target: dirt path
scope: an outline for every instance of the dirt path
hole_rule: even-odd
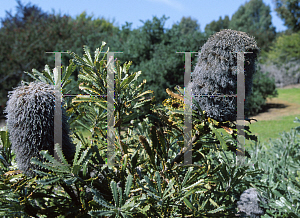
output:
[[[300,104],[295,103],[291,103],[280,99],[275,98],[271,99],[267,98],[267,111],[265,112],[260,113],[257,115],[250,118],[253,118],[259,120],[273,120],[280,119],[280,117],[292,115],[299,115],[299,119],[300,117]],[[299,90],[299,95],[300,93],[300,84],[295,84],[297,85],[292,85],[281,88],[283,89],[294,88],[298,88]]]
[[[253,118],[259,120],[273,120],[280,119],[280,117],[292,115],[299,115],[299,119],[300,117],[300,105],[295,103],[290,103],[282,100],[276,99],[267,99],[267,108],[268,108],[266,112],[259,113],[258,115],[249,118]]]
[[[296,88],[300,88],[300,84],[295,84],[293,85],[289,85],[281,88],[284,89]]]

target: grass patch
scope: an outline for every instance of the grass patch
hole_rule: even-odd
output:
[[[255,122],[251,122],[251,124],[250,125],[247,121],[247,126],[250,126],[250,131],[256,135],[258,136],[258,141],[259,139],[260,144],[265,144],[268,148],[269,140],[272,139],[276,139],[280,137],[280,133],[284,132],[288,132],[293,128],[299,126],[299,123],[294,123],[295,117],[298,117],[300,120],[300,114],[297,115],[281,116],[273,120],[261,121]],[[275,99],[282,100],[290,103],[299,104],[299,108],[300,106],[300,97],[299,93],[300,89],[298,88],[292,88],[290,89],[277,89],[278,91],[278,97],[274,98]],[[255,143],[248,140],[245,140],[245,146],[247,147],[252,143]]]
[[[250,131],[256,135],[258,136],[258,140],[260,141],[260,144],[268,144],[270,139],[275,139],[280,137],[280,133],[284,132],[288,132],[293,128],[299,126],[299,123],[294,123],[295,117],[296,117],[300,118],[300,113],[297,117],[297,115],[285,116],[278,119],[277,120],[261,121],[255,123],[251,123],[250,127]],[[246,145],[244,146],[250,145],[250,143],[255,143],[248,140],[247,139],[245,143]]]
[[[290,103],[295,103],[300,104],[300,89],[298,88],[293,88],[289,89],[277,89],[278,91],[278,97],[275,99],[278,99],[286,101]]]

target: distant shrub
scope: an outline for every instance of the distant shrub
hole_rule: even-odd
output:
[[[252,116],[255,115],[265,109],[266,104],[266,101],[267,97],[276,97],[278,96],[278,92],[277,92],[274,79],[269,78],[267,73],[263,73],[259,69],[254,76],[253,79],[253,91],[245,105],[246,110],[245,108],[245,112],[246,117]]]
[[[296,84],[300,83],[300,61],[296,59],[292,59],[285,63],[276,63],[270,61],[264,64],[260,64],[258,65],[260,68],[262,72],[267,73],[269,78],[274,80],[276,87],[279,88],[289,85]]]

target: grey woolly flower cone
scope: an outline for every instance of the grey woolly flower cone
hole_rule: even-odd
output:
[[[239,212],[245,213],[246,215],[251,217],[254,218],[258,218],[265,214],[264,209],[259,206],[259,202],[260,200],[258,196],[259,195],[256,189],[255,188],[251,188],[246,190],[245,190],[240,197],[240,199],[237,203],[237,205]],[[263,198],[262,197],[262,201],[267,204],[267,200]]]
[[[51,155],[54,156],[54,124],[55,102],[55,86],[40,82],[32,82],[28,86],[22,85],[9,92],[7,106],[5,110],[7,121],[7,128],[9,132],[9,138],[12,144],[12,148],[16,155],[16,161],[20,170],[27,176],[34,176],[35,174],[31,169],[39,169],[37,166],[30,163],[31,157],[36,157],[43,161],[42,157],[38,152],[42,150],[48,150]],[[69,136],[69,127],[64,107],[62,107],[62,146],[63,154],[70,164],[75,153],[75,146]]]
[[[237,54],[234,52],[254,52],[244,54],[245,95],[246,101],[252,90],[252,85],[253,75],[255,72],[255,61],[259,52],[259,48],[258,48],[254,38],[250,37],[244,32],[227,29],[225,29],[211,36],[203,46],[198,55],[198,60],[193,72],[192,73],[192,80],[186,88],[192,91],[193,97],[199,104],[202,110],[206,111],[208,117],[210,117],[220,122],[227,121],[235,121],[237,112],[237,97],[201,97],[206,95],[223,94],[222,96],[227,95],[237,95]],[[192,103],[192,109],[197,110],[196,106]]]

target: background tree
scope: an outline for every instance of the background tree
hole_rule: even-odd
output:
[[[277,14],[284,22],[288,29],[284,31],[278,32],[276,35],[276,39],[271,43],[269,52],[265,54],[263,65],[261,65],[264,70],[269,72],[276,81],[277,84],[283,84],[287,85],[292,84],[299,83],[299,62],[300,58],[299,53],[300,47],[299,42],[300,40],[299,35],[300,9],[300,4],[299,0],[274,0],[273,2],[275,5],[275,10]]]
[[[147,82],[145,86],[145,90],[153,90],[157,105],[169,96],[165,93],[166,88],[171,88],[171,89],[177,85],[184,86],[184,66],[185,60],[183,54],[176,54],[177,51],[192,51],[197,52],[206,40],[203,34],[198,31],[200,28],[196,20],[183,17],[179,23],[173,25],[171,29],[165,29],[164,24],[166,19],[165,15],[161,18],[153,17],[153,21],[147,20],[142,27],[131,31],[130,28],[131,24],[126,23],[122,28],[113,38],[113,43],[109,46],[111,51],[123,51],[124,53],[116,56],[120,61],[122,63],[129,60],[133,62],[131,66],[130,71],[134,72],[138,71],[142,71],[142,76],[137,79],[140,84],[145,78]],[[193,60],[196,54],[192,54],[192,60]]]
[[[176,54],[177,51],[188,51],[197,52],[206,40],[203,34],[198,31],[200,29],[197,24],[197,21],[183,18],[180,23],[174,24],[170,30],[166,30],[166,32],[161,34],[161,40],[151,45],[153,45],[151,53],[151,59],[147,60],[142,60],[136,69],[137,70],[142,70],[143,75],[143,79],[147,79],[147,89],[153,90],[157,100],[157,102],[161,102],[167,97],[167,93],[160,90],[164,90],[167,88],[172,88],[178,85],[184,86],[184,64],[185,62],[184,55],[180,53]],[[153,17],[153,23],[159,20]],[[135,36],[132,36],[132,44],[134,42]],[[192,54],[192,60],[194,58],[196,54]],[[144,34],[148,32],[153,32],[148,30],[149,31],[144,31]],[[143,28],[147,28],[146,24]],[[143,32],[139,33],[143,35]],[[150,27],[149,23],[148,27]]]
[[[258,46],[261,50],[259,55],[258,62],[262,64],[267,62],[268,52],[276,37],[275,27],[273,27],[271,19],[270,10],[270,6],[265,5],[262,0],[251,0],[240,7],[233,15],[229,24],[229,29],[237,30],[245,32],[251,36],[254,36]],[[274,80],[268,77],[257,66],[256,71],[253,77],[253,81],[252,92],[248,100],[245,105],[246,110],[245,115],[249,117],[263,111],[265,107],[267,97],[276,97],[278,94],[276,89]]]
[[[218,21],[212,21],[211,23],[207,24],[205,28],[205,32],[209,35],[211,35],[215,33],[220,31],[222,29],[227,29],[229,28],[229,24],[230,20],[227,14],[224,18],[223,20],[221,16],[220,16]]]
[[[1,19],[2,27],[0,30],[0,55],[1,67],[0,71],[1,79],[0,78],[1,88],[0,96],[1,114],[7,99],[7,91],[18,84],[21,79],[28,78],[22,71],[31,69],[34,65],[37,69],[41,65],[44,55],[39,52],[37,48],[42,44],[41,40],[38,40],[37,35],[42,33],[42,29],[36,29],[37,23],[40,26],[46,26],[45,24],[47,20],[51,19],[51,16],[47,15],[39,8],[35,6],[30,6],[30,3],[24,6],[18,1],[16,16],[12,16],[10,12],[6,12],[6,19]]]
[[[250,35],[255,37],[257,43],[261,50],[261,55],[268,51],[270,45],[276,36],[275,28],[272,24],[270,12],[270,6],[265,5],[262,0],[250,0],[250,1],[239,7],[238,11],[234,13],[229,24],[229,29],[231,29],[246,32]]]
[[[70,50],[80,54],[82,54],[82,49],[83,45],[91,46],[95,48],[97,47],[101,47],[102,41],[109,42],[111,37],[119,31],[119,28],[113,25],[114,21],[110,23],[103,18],[97,18],[93,19],[93,15],[89,16],[84,11],[74,19],[68,16],[68,29],[70,27],[69,36],[62,39],[58,41],[54,47],[55,51],[65,51]],[[68,65],[70,58],[68,55],[62,55],[62,65]],[[77,81],[78,72],[77,70],[74,74]],[[54,61],[49,60],[48,63],[52,63],[54,68]],[[53,60],[54,56],[53,54],[52,60]]]
[[[294,33],[290,35],[283,35],[277,38],[275,44],[271,48],[271,50],[268,55],[269,60],[280,65],[280,64],[285,63],[291,60],[300,60],[300,52],[299,54],[300,48],[300,32],[296,33]]]
[[[273,0],[273,2],[275,5],[275,12],[276,10],[278,16],[284,21],[284,25],[286,26],[294,32],[296,32],[300,31],[300,1],[298,0]]]
[[[54,67],[54,54],[45,54],[45,51],[65,51],[70,50],[82,56],[82,46],[86,45],[92,48],[101,47],[102,40],[106,42],[111,51],[122,51],[124,54],[115,54],[115,58],[119,59],[121,65],[127,61],[132,61],[130,71],[136,72],[141,70],[143,75],[137,79],[140,84],[146,78],[145,90],[153,90],[158,104],[168,97],[165,88],[173,89],[177,85],[184,86],[184,67],[185,61],[184,54],[176,54],[177,51],[185,51],[198,52],[211,34],[200,32],[200,27],[197,22],[189,17],[183,17],[179,23],[173,25],[171,29],[165,29],[164,24],[167,19],[164,15],[162,18],[153,17],[153,20],[143,21],[143,26],[137,29],[131,30],[132,23],[127,23],[120,29],[103,18],[98,18],[94,19],[93,16],[89,16],[84,12],[74,19],[70,16],[57,14],[54,13],[46,15],[40,10],[23,22],[13,21],[23,18],[28,8],[32,7],[34,11],[38,11],[36,6],[22,6],[20,2],[18,2],[20,10],[14,17],[9,15],[2,22],[3,26],[0,30],[0,59],[2,66],[0,71],[1,77],[0,81],[1,85],[0,96],[1,113],[5,106],[7,99],[7,92],[18,85],[22,79],[29,81],[33,80],[22,72],[29,71],[34,68],[40,71],[44,69],[45,64],[49,65],[52,70]],[[207,27],[207,29],[228,28],[229,17],[225,16],[224,20],[219,19],[217,27]],[[78,71],[75,70],[73,77],[74,94],[82,93],[78,90],[77,81],[77,77]],[[70,57],[65,53],[62,57],[62,64],[66,66],[69,62]],[[194,67],[195,60],[196,54],[192,54],[192,64]]]
[[[0,56],[1,66],[0,73],[1,77],[0,82],[0,114],[3,115],[3,110],[6,104],[8,91],[20,84],[21,79],[28,81],[33,80],[23,72],[30,71],[34,68],[41,72],[47,63],[53,70],[55,62],[54,60],[55,54],[45,54],[46,51],[63,51],[72,50],[78,53],[82,53],[82,46],[97,41],[97,46],[100,47],[102,40],[108,39],[113,33],[117,31],[119,27],[115,27],[110,23],[103,19],[99,19],[91,20],[93,17],[87,17],[84,12],[74,20],[69,16],[64,15],[46,14],[41,9],[36,6],[28,4],[24,6],[18,0],[17,13],[13,16],[8,11],[5,19],[1,19],[2,26],[0,30]],[[70,58],[66,55],[62,55],[62,64],[67,65]],[[77,75],[75,71],[75,76]]]
[[[192,20],[191,17],[182,17],[182,18],[179,24],[180,32],[185,35],[190,34],[188,33],[192,33],[196,31],[200,31],[200,25],[197,24],[197,20]]]
[[[164,29],[164,23],[167,18],[164,16],[161,18],[153,17],[153,21],[147,20],[142,27],[132,30],[129,29],[131,25],[127,23],[126,25],[122,26],[122,30],[117,33],[113,38],[112,42],[109,46],[111,51],[123,51],[124,53],[115,56],[123,63],[129,60],[133,62],[130,69],[134,72],[137,71],[142,71],[142,75],[139,79],[139,83],[145,79],[147,80],[146,89],[150,89],[154,91],[157,102],[161,102],[169,96],[163,91],[167,88],[172,88],[176,85],[184,85],[184,54],[176,54],[177,51],[192,51],[197,52],[206,39],[203,34],[198,31],[200,28],[196,21],[189,18],[182,18],[181,22],[173,25],[171,29]],[[196,55],[192,54],[192,59]]]

